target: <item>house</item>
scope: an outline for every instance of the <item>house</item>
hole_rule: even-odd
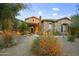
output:
[[[43,32],[52,31],[52,32],[56,32],[57,31],[62,33],[67,34],[69,29],[69,25],[71,22],[71,20],[69,18],[65,17],[64,18],[58,19],[54,20],[56,19],[41,19],[42,29]],[[25,19],[25,22],[28,24],[29,30],[31,33],[38,33],[39,29],[39,18],[38,18],[34,16],[30,17],[29,17]]]

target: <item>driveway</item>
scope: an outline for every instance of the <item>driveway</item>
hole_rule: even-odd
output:
[[[22,36],[17,38],[19,42],[19,44],[10,48],[5,49],[1,50],[0,51],[0,55],[3,56],[33,56],[31,53],[30,48],[31,50],[31,44],[33,41],[33,37],[34,39],[35,35],[30,35],[32,36]],[[75,42],[71,42],[67,41],[67,37],[66,36],[64,37],[60,36],[56,36],[59,40],[61,44],[62,50],[62,54],[60,55],[65,56],[79,56],[79,39],[76,39]]]
[[[60,41],[62,49],[62,55],[67,56],[79,56],[79,38],[75,39],[75,42],[73,42],[67,41],[67,37],[65,36],[66,37],[61,36],[57,36]]]
[[[18,38],[17,38],[19,42],[19,44],[10,48],[5,49],[1,50],[0,51],[0,55],[7,56],[21,56],[28,55],[26,56],[30,55],[31,55],[31,54],[30,50],[32,41],[31,36],[22,36]]]

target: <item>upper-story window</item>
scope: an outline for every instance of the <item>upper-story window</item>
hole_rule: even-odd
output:
[[[34,20],[35,19],[31,20],[34,21]]]

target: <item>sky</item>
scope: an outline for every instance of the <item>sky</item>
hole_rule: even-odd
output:
[[[33,3],[29,4],[31,5],[28,10],[26,7],[26,9],[19,11],[20,16],[19,14],[16,18],[20,19],[21,20],[25,20],[25,18],[33,16],[37,17],[42,16],[43,19],[57,19],[65,17],[69,17],[75,14],[76,14],[76,5],[79,5],[78,3]]]

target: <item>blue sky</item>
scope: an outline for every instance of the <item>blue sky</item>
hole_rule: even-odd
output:
[[[70,16],[75,14],[76,12],[76,5],[79,5],[78,3],[32,3],[30,7],[30,9],[26,9],[22,10],[19,12],[21,14],[16,17],[22,20],[23,20],[28,17],[33,16],[39,17],[41,15],[43,19],[56,19],[64,17],[70,17]]]

